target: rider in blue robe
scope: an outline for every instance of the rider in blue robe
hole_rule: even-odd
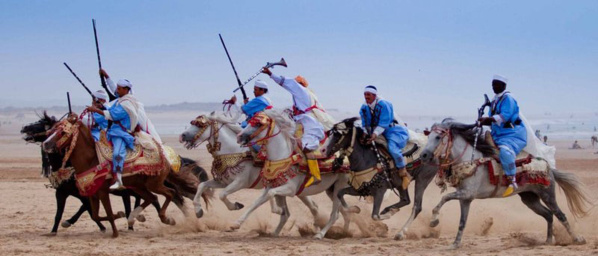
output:
[[[392,157],[402,179],[402,188],[406,189],[411,180],[410,174],[406,171],[404,158],[401,151],[406,145],[409,139],[409,134],[408,129],[397,124],[394,117],[393,107],[391,103],[378,97],[376,87],[370,85],[365,88],[364,96],[366,101],[360,109],[360,114],[362,122],[362,126],[366,132],[370,135],[372,140],[381,134],[385,137],[388,143],[388,151]]]
[[[517,154],[519,154],[527,144],[527,134],[525,126],[519,116],[519,108],[517,102],[506,89],[507,78],[499,76],[495,76],[492,82],[493,89],[496,94],[492,102],[489,117],[484,117],[479,120],[483,125],[491,125],[491,133],[492,137],[499,149],[499,157],[504,171],[511,183],[504,193],[504,197],[511,195],[517,187],[516,178],[516,169],[515,162]]]
[[[91,134],[95,141],[99,141],[100,137],[100,131],[108,129],[108,122],[104,116],[100,114],[93,112],[95,113],[91,113],[93,120],[91,128]],[[94,101],[92,105],[102,110],[106,109],[104,105],[108,97],[106,93],[102,90],[99,90],[93,93]]]

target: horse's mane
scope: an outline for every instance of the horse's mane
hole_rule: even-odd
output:
[[[478,134],[477,130],[474,130],[472,125],[467,125],[462,123],[456,122],[451,118],[446,118],[439,124],[437,123],[432,126],[432,128],[436,127],[440,127],[445,129],[449,129],[452,134],[460,136],[468,143],[473,146],[475,139]],[[482,153],[484,157],[494,157],[497,153],[495,147],[487,142],[483,133],[480,133],[478,139],[476,149]]]
[[[235,133],[239,133],[243,130],[237,122],[236,118],[232,117],[228,117],[224,112],[218,112],[214,111],[208,116],[207,117],[212,120],[215,121],[219,122],[223,124],[229,128]]]
[[[293,119],[283,110],[270,109],[266,109],[263,113],[274,120],[284,136],[293,143],[295,143],[294,135],[296,127]]]

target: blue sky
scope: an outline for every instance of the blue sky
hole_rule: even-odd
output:
[[[296,1],[0,1],[0,106],[48,106],[63,104],[65,91],[70,91],[75,104],[86,104],[90,99],[62,64],[66,61],[90,88],[100,89],[91,19],[96,18],[104,69],[115,79],[126,78],[133,82],[137,97],[147,105],[169,104],[181,102],[219,102],[232,96],[236,81],[218,37],[221,32],[243,82],[267,62],[285,58],[290,67],[273,69],[275,73],[289,76],[304,75],[325,107],[357,112],[363,100],[363,86],[370,84],[377,86],[381,96],[391,101],[399,115],[452,115],[475,114],[485,93],[492,94],[490,80],[495,73],[510,78],[508,87],[526,114],[597,112],[595,76],[598,66],[598,1]],[[260,75],[271,86],[270,95],[276,106],[290,106],[291,99],[287,92],[275,85],[268,77]],[[252,82],[247,90],[251,95]]]

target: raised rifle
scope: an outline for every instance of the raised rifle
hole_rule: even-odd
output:
[[[277,62],[267,62],[265,66],[263,67],[257,72],[253,75],[247,80],[244,83],[240,84],[239,88],[237,88],[232,92],[235,92],[240,89],[243,90],[243,86],[244,86],[260,74],[264,68],[272,68],[276,66],[282,66],[287,67],[287,64],[283,57],[281,60]]]
[[[479,120],[483,115],[486,107],[490,107],[491,103],[487,95],[488,94],[484,94],[485,101],[482,105],[478,110],[478,117],[476,120],[475,129],[478,129],[474,141],[474,146],[473,144],[474,151],[472,151],[471,161],[473,162],[474,158],[474,153],[477,146],[478,139],[481,134],[482,130],[481,124]]]
[[[102,69],[98,40],[95,22],[95,19],[92,19],[93,28],[95,40],[96,50],[99,68],[100,69]],[[116,99],[115,95],[109,90],[106,84],[105,78],[101,75],[100,74],[101,84],[102,86],[106,91],[108,95],[109,99],[109,101],[114,101],[112,100]]]
[[[69,92],[67,92],[67,99],[69,111],[69,116],[72,112],[72,109],[71,104]]]
[[[82,81],[74,72],[69,66],[66,62],[63,63],[65,66],[71,73],[79,82],[89,94],[92,97],[93,101],[96,101],[96,98],[90,90]]]

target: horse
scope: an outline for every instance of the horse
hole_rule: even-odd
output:
[[[364,145],[361,138],[364,136],[363,130],[355,126],[355,122],[359,119],[355,117],[346,119],[339,123],[335,124],[329,132],[330,140],[327,151],[328,154],[332,154],[340,150],[342,155],[348,154],[351,172],[356,176],[365,175],[369,171],[376,174],[372,177],[371,181],[367,181],[366,185],[357,189],[352,186],[340,190],[338,194],[339,199],[344,203],[344,195],[362,196],[373,195],[374,201],[372,212],[372,219],[377,220],[381,220],[388,219],[402,207],[411,203],[408,191],[402,189],[402,180],[395,169],[379,168],[379,160],[376,153],[372,148],[371,144]],[[403,240],[408,229],[411,224],[422,210],[423,196],[426,189],[435,176],[437,171],[436,167],[429,165],[419,163],[415,160],[414,168],[411,172],[412,178],[415,183],[415,190],[414,205],[410,217],[400,230],[394,237],[395,240]],[[398,203],[388,206],[380,213],[380,208],[385,194],[389,189],[398,191],[400,200]],[[402,154],[408,157],[419,148],[415,147],[409,151]],[[388,167],[388,161],[384,164]]]
[[[66,119],[56,123],[52,129],[48,132],[49,136],[43,143],[43,147],[46,152],[51,152],[63,150],[67,152],[63,161],[70,160],[71,163],[75,170],[75,175],[82,174],[94,169],[98,172],[99,161],[95,146],[95,142],[88,128],[81,122],[76,114],[70,113]],[[175,220],[166,216],[166,210],[171,200],[178,195],[175,190],[186,192],[188,194],[195,194],[195,187],[181,176],[175,175],[167,161],[164,158],[163,165],[152,176],[139,174],[132,176],[123,178],[124,184],[142,197],[144,201],[141,205],[135,208],[128,218],[128,224],[133,225],[137,216],[150,204],[158,199],[152,192],[163,195],[166,199],[159,213],[160,220],[166,224],[175,225]],[[101,181],[97,192],[90,197],[93,221],[109,221],[113,232],[112,237],[118,237],[118,233],[114,221],[116,218],[125,217],[120,215],[113,215],[109,198],[110,182]],[[99,217],[99,202],[102,201],[107,217]],[[175,186],[175,189],[169,188],[164,185],[165,179]],[[179,207],[183,207],[184,202],[181,197]]]
[[[252,205],[233,225],[232,229],[238,229],[242,224],[255,209],[270,199],[275,197],[276,203],[284,208],[279,223],[273,234],[278,236],[290,215],[286,202],[286,197],[296,195],[301,196],[314,195],[325,191],[327,195],[332,201],[332,209],[329,220],[323,228],[313,238],[321,240],[338,218],[339,209],[345,220],[344,230],[348,230],[350,222],[346,214],[359,212],[359,208],[355,207],[345,209],[346,206],[341,207],[341,202],[337,196],[339,191],[348,186],[348,175],[343,172],[322,173],[321,182],[305,188],[304,186],[309,177],[306,173],[300,171],[293,158],[295,123],[286,114],[273,110],[266,110],[253,116],[249,121],[249,125],[242,130],[238,137],[238,142],[244,145],[261,144],[261,150],[266,151],[267,159],[265,165],[271,167],[262,169],[262,177],[271,176],[271,171],[280,171],[272,180],[268,180],[262,194]]]
[[[475,199],[501,198],[506,186],[494,185],[490,182],[490,176],[487,164],[482,164],[485,160],[497,157],[497,149],[473,129],[476,125],[465,125],[448,118],[439,123],[433,125],[428,142],[420,156],[423,161],[440,165],[439,176],[445,176],[447,170],[455,174],[460,166],[471,166],[471,173],[461,176],[457,183],[451,184],[455,186],[456,191],[443,196],[440,201],[433,210],[433,217],[430,223],[431,228],[439,224],[438,218],[441,207],[450,200],[459,200],[461,212],[459,227],[456,237],[450,248],[455,249],[460,247],[463,231],[466,225],[471,202]],[[559,220],[576,243],[581,244],[585,243],[585,239],[580,235],[574,233],[566,217],[557,204],[555,192],[555,184],[559,185],[564,191],[570,211],[576,218],[586,216],[589,212],[589,207],[594,205],[586,191],[584,185],[576,175],[550,168],[546,163],[547,175],[550,184],[532,184],[528,183],[519,185],[513,194],[518,194],[524,204],[534,212],[544,218],[547,223],[547,232],[546,243],[551,245],[553,237],[553,214]],[[477,137],[477,144],[474,150],[474,145]]]
[[[72,196],[78,198],[82,204],[77,212],[69,219],[62,222],[60,226],[67,228],[75,224],[81,215],[86,211],[91,215],[91,209],[89,201],[86,197],[81,196],[74,179],[73,174],[65,176],[59,172],[64,154],[59,152],[55,153],[46,153],[42,148],[42,175],[50,180],[52,187],[56,189],[55,196],[57,204],[57,210],[55,215],[54,224],[51,231],[48,235],[53,236],[57,234],[57,229],[63,214],[67,197]],[[23,139],[29,143],[41,143],[47,139],[46,132],[57,122],[56,118],[48,116],[45,111],[38,121],[24,126],[20,131],[24,135]],[[197,166],[196,162],[190,159],[181,157],[182,164],[180,172],[191,172],[200,182],[207,181],[207,175],[201,167]],[[128,189],[122,190],[111,191],[111,194],[117,195],[122,197],[125,211],[125,216],[128,217],[131,211],[130,200],[130,195],[135,198],[134,208],[140,206],[140,196]],[[96,222],[101,231],[105,232],[106,229],[100,222]],[[151,203],[159,213],[160,207],[158,202]],[[145,221],[144,216],[140,214],[136,219],[140,221]],[[128,226],[128,230],[134,230],[133,226]],[[71,167],[68,161],[66,167]],[[166,186],[173,186],[167,183]],[[174,198],[181,198],[179,196]]]
[[[261,180],[261,167],[254,165],[251,153],[248,149],[240,146],[237,142],[237,133],[241,132],[241,127],[234,121],[238,118],[230,118],[221,113],[213,112],[209,115],[201,115],[190,122],[191,126],[179,136],[179,141],[185,144],[186,149],[192,149],[207,141],[206,147],[214,159],[212,170],[213,179],[202,183],[198,186],[194,201],[197,218],[201,218],[204,214],[201,204],[199,200],[205,191],[216,188],[224,188],[219,195],[220,201],[221,199],[230,211],[243,209],[244,205],[238,202],[230,203],[227,196],[242,189],[262,189],[263,187]],[[318,216],[318,206],[308,196],[299,196],[299,198],[309,209],[315,220]],[[270,200],[273,213],[282,214],[282,208],[277,206],[273,200]]]

